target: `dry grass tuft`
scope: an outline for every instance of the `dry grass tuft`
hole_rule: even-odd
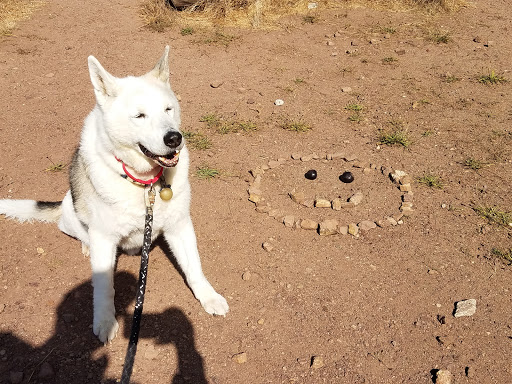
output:
[[[15,29],[17,22],[27,19],[34,12],[43,5],[45,4],[45,1],[37,0],[0,0],[0,36],[7,36],[12,35],[14,29]]]
[[[310,0],[199,0],[194,4],[179,11],[175,10],[168,6],[166,0],[145,0],[141,7],[141,16],[146,27],[161,32],[176,22],[182,26],[213,27],[225,26],[252,28],[267,28],[275,27],[283,16],[302,15],[304,20],[318,20],[318,10],[337,7],[363,7],[399,11],[408,11],[412,9],[434,13],[439,12],[450,12],[455,11],[467,5],[467,0],[331,0],[315,0],[316,8],[309,9],[308,5],[314,2]]]

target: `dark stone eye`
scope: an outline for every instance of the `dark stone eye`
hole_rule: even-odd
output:
[[[339,177],[340,181],[341,181],[344,183],[350,183],[354,181],[354,177],[352,173],[347,171],[348,172],[345,172],[341,175]]]
[[[317,171],[315,170],[310,170],[306,172],[304,176],[305,176],[306,179],[311,180],[315,180],[317,177]]]
[[[135,114],[135,118],[140,119],[140,118],[144,118],[147,116],[143,113],[138,113],[136,116]]]

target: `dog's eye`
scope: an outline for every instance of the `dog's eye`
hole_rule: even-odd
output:
[[[147,116],[143,113],[139,113],[135,115],[135,118],[138,119],[144,118]]]
[[[165,110],[165,112],[170,112],[174,109],[171,107],[167,107]]]

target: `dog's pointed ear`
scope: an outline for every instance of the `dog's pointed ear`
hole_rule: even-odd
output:
[[[88,63],[91,81],[93,85],[97,101],[100,105],[104,104],[108,97],[115,97],[117,94],[117,89],[116,78],[106,71],[95,57],[89,55],[88,59]]]
[[[155,77],[165,83],[169,83],[169,48],[168,44],[165,48],[165,49],[164,53],[155,66],[149,73],[151,75]]]

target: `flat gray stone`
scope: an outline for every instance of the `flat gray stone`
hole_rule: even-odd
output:
[[[471,316],[475,314],[476,310],[476,299],[470,299],[461,301],[455,303],[455,308],[454,317],[456,317]]]

